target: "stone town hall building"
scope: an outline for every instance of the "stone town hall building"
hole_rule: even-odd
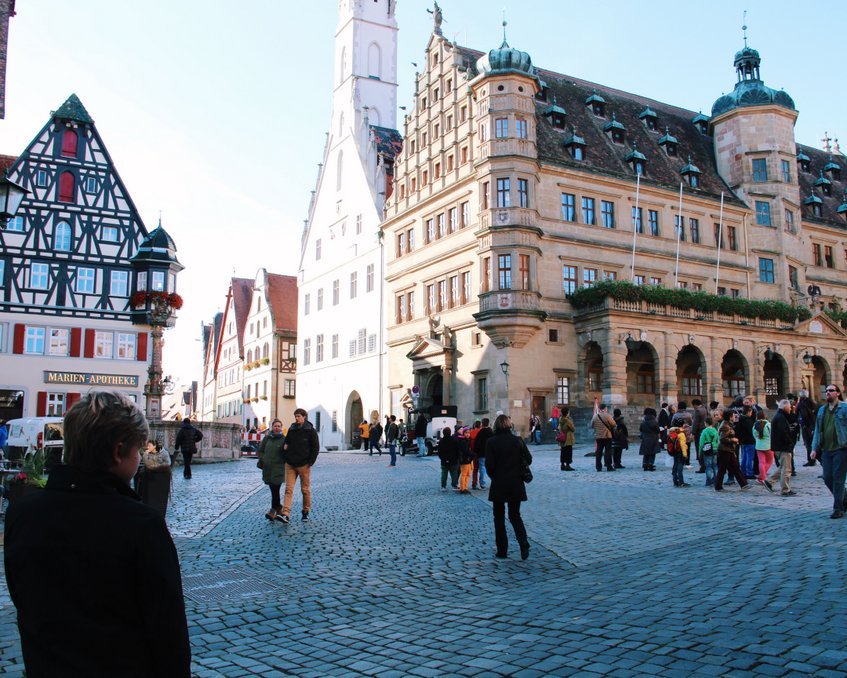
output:
[[[847,346],[844,330],[820,309],[840,309],[847,293],[847,218],[845,157],[796,143],[793,130],[798,113],[789,94],[766,87],[760,75],[760,54],[747,46],[735,55],[735,90],[716,101],[709,116],[533,66],[530,55],[503,45],[485,53],[455,45],[441,35],[438,19],[425,53],[426,67],[417,78],[415,100],[403,126],[403,149],[396,159],[393,194],[386,200],[383,230],[386,252],[388,385],[393,403],[417,385],[422,404],[454,404],[465,421],[509,410],[523,429],[531,412],[548,412],[555,401],[586,409],[597,399],[632,408],[695,397],[725,402],[747,391],[773,406],[775,397],[808,385],[820,399],[822,383],[844,383]],[[740,315],[732,310],[701,310],[660,300],[598,298],[588,305],[571,303],[570,293],[607,279],[757,300],[773,299],[813,309],[790,321]]]

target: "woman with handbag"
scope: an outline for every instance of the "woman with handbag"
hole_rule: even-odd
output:
[[[269,486],[271,494],[271,509],[264,515],[268,520],[274,521],[277,515],[281,515],[282,507],[280,496],[280,489],[285,479],[284,437],[282,422],[278,419],[274,419],[269,432],[259,445],[257,467],[261,469],[263,482]]]
[[[575,427],[573,422],[569,415],[569,407],[563,406],[559,412],[558,429],[556,439],[560,446],[560,466],[562,471],[572,471],[576,470],[572,467],[573,459],[573,447],[575,440]]]
[[[506,558],[508,551],[508,539],[505,525],[506,507],[508,503],[508,516],[520,548],[521,558],[527,560],[530,548],[525,527],[520,514],[520,504],[527,499],[525,483],[531,480],[530,466],[532,462],[532,457],[523,440],[513,434],[511,429],[512,423],[508,415],[500,414],[495,421],[493,434],[486,443],[486,467],[491,480],[489,499],[493,506],[496,550],[496,558]]]

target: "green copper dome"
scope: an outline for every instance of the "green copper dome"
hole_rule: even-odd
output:
[[[712,108],[712,117],[720,115],[736,108],[774,104],[792,110],[796,110],[793,100],[787,93],[781,90],[775,90],[765,85],[761,79],[759,69],[761,61],[759,52],[747,46],[735,54],[734,63],[738,76],[738,80],[732,92],[722,96],[715,101]]]
[[[478,72],[486,76],[513,73],[517,73],[538,79],[529,54],[510,47],[505,40],[498,49],[491,50],[480,58],[476,64]]]

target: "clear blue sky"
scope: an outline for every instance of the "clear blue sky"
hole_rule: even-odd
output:
[[[166,334],[165,369],[179,379],[200,379],[200,324],[222,308],[230,276],[253,277],[260,266],[277,273],[296,274],[301,232],[324,143],[330,113],[333,51],[338,2],[326,0],[305,3],[288,0],[147,0],[23,0],[10,24],[7,75],[7,115],[0,123],[0,153],[18,155],[69,93],[76,93],[90,112],[148,228],[154,228],[161,209],[164,225],[175,240],[185,269],[178,284],[186,302],[176,328]],[[748,42],[762,53],[762,77],[770,87],[786,89],[801,112],[795,129],[798,142],[818,146],[825,130],[847,143],[847,98],[841,58],[847,3],[770,1],[686,3],[676,1],[573,3],[551,0],[493,3],[482,0],[442,0],[444,36],[481,51],[500,46],[504,6],[510,46],[529,52],[536,65],[709,114],[713,101],[734,86],[733,54],[742,46],[742,9],[747,8]],[[431,32],[430,2],[398,0],[400,105],[409,106],[414,72]]]

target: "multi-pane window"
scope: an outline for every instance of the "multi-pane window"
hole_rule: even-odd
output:
[[[582,197],[581,201],[582,209],[582,220],[584,224],[590,225],[594,225],[595,221],[595,199],[590,197]]]
[[[60,393],[48,392],[46,399],[46,416],[63,416],[65,412],[65,393]]]
[[[562,279],[563,291],[566,296],[572,294],[576,291],[577,281],[577,269],[575,266],[563,265],[562,272]]]
[[[617,272],[613,271],[605,270],[603,274],[603,279],[606,280],[616,280],[617,278]]]
[[[515,122],[516,132],[517,137],[522,139],[526,139],[528,135],[527,121],[523,118],[518,117]]]
[[[791,182],[791,163],[787,160],[781,160],[781,164],[782,180],[785,182]]]
[[[367,350],[369,353],[376,351],[376,334],[374,333],[367,336]]]
[[[774,264],[773,259],[767,258],[759,258],[759,276],[760,282],[767,283],[775,283]]]
[[[597,278],[597,269],[591,268],[583,268],[583,285],[586,287],[590,287],[596,282]]]
[[[426,310],[426,314],[429,315],[436,311],[437,307],[436,288],[434,284],[430,284],[426,286],[427,299],[426,297],[427,305]]]
[[[49,265],[42,263],[34,263],[31,265],[30,278],[30,287],[36,289],[48,289],[49,271]]]
[[[640,274],[636,274],[633,279],[634,284],[638,286],[641,286],[645,284],[645,276]]]
[[[24,232],[24,219],[21,215],[8,219],[6,229],[7,231],[18,232]]]
[[[794,214],[792,210],[786,208],[784,214],[785,223],[784,224],[785,230],[790,233],[795,233],[794,218]]]
[[[461,220],[460,227],[463,228],[469,225],[470,221],[469,216],[469,202],[465,201],[466,202],[461,203]]]
[[[449,229],[451,233],[456,231],[458,228],[458,208],[454,207],[449,209],[448,215]]]
[[[43,354],[45,349],[45,340],[46,330],[42,327],[26,327],[25,335],[24,350],[25,354]]]
[[[562,192],[561,198],[562,219],[567,222],[573,222],[576,220],[575,213],[575,195]]]
[[[524,208],[529,208],[528,184],[528,180],[519,178],[517,181],[518,199],[518,203],[519,207]]]
[[[726,244],[725,240],[725,236],[723,232],[722,224],[718,223],[714,223],[714,237],[717,248],[723,248]]]
[[[433,218],[431,218],[426,220],[425,225],[426,242],[428,243],[435,240],[435,223]]]
[[[53,241],[53,249],[57,251],[71,251],[72,247],[72,235],[71,228],[68,222],[64,221],[60,221],[54,226]]]
[[[485,210],[489,208],[489,200],[490,182],[485,182],[482,184],[481,201],[481,209]]]
[[[530,257],[526,254],[519,254],[519,261],[520,289],[527,290],[531,289],[530,284]]]
[[[86,179],[85,190],[87,194],[93,194],[97,192],[97,179],[94,177],[89,177]]]
[[[95,280],[95,270],[91,268],[78,268],[77,271],[75,291],[79,293],[86,293],[90,294],[94,292]]]
[[[401,232],[397,237],[397,241],[396,256],[399,257],[406,253],[406,232]]]
[[[684,217],[680,217],[679,215],[674,215],[674,224],[675,232],[677,239],[683,242],[686,240],[685,228],[685,224]]]
[[[339,354],[339,334],[333,334],[331,338],[331,358],[338,358]]]
[[[690,218],[689,223],[691,238],[691,242],[695,244],[700,244],[700,235],[699,220],[695,218]]]
[[[634,226],[635,231],[640,234],[643,233],[643,211],[641,207],[632,207],[632,219]]]
[[[62,356],[67,356],[69,345],[69,329],[51,328],[48,334],[47,352],[49,355]]]
[[[415,247],[415,234],[414,229],[408,229],[407,233],[408,252],[414,251]]]
[[[361,234],[362,232],[362,216],[363,215],[359,214],[356,217],[356,225],[355,223],[356,234]]]
[[[318,288],[316,295],[316,310],[321,311],[323,307],[323,299],[324,295],[323,292],[323,288]]]
[[[295,387],[296,381],[292,379],[284,379],[284,388],[283,393],[284,397],[294,398],[296,394],[296,390]]]
[[[352,299],[356,298],[357,294],[357,272],[352,272],[350,275],[350,298]]]
[[[310,314],[310,310],[311,304],[310,305],[311,297],[310,293],[306,293],[304,296],[304,315],[308,316]]]
[[[111,359],[113,356],[114,340],[114,336],[112,332],[105,332],[97,331],[95,332],[94,351],[94,356],[98,358],[106,358]]]
[[[770,205],[768,202],[762,201],[755,201],[756,215],[756,223],[759,225],[771,226]]]
[[[503,138],[508,137],[508,118],[496,118],[495,121],[495,138]]]
[[[488,410],[488,399],[487,376],[477,376],[475,380],[475,409],[479,412],[483,412]]]
[[[111,271],[110,280],[110,295],[115,296],[127,296],[128,292],[128,271]]]
[[[152,271],[151,290],[156,291],[165,291],[165,275],[163,271]]]
[[[469,271],[466,271],[461,274],[462,276],[462,288],[461,292],[462,298],[462,303],[465,304],[470,301],[471,293],[471,276]]]
[[[737,251],[738,247],[737,236],[737,228],[734,226],[727,226],[727,237],[728,245],[729,249],[733,251]]]
[[[316,261],[321,259],[322,251],[322,239],[318,238],[315,242],[315,259]]]
[[[753,181],[756,182],[768,182],[767,162],[764,158],[752,159]]]
[[[303,365],[309,365],[311,361],[311,339],[305,337],[303,347]]]
[[[333,306],[338,305],[340,301],[340,280],[337,279],[332,282],[332,302]]]
[[[446,235],[446,228],[445,213],[440,213],[436,216],[437,232],[437,236],[440,238]]]
[[[830,246],[824,246],[824,262],[827,268],[833,268],[834,266],[833,248]]]
[[[437,282],[437,306],[436,310],[440,311],[447,308],[447,299],[446,280],[441,280]]]
[[[601,200],[601,212],[602,226],[606,228],[615,228],[615,218],[614,203],[610,201]]]
[[[511,255],[507,254],[498,255],[498,273],[499,289],[511,289]]]
[[[396,311],[395,322],[399,324],[405,321],[407,316],[407,300],[405,294],[401,293],[396,298]]]
[[[36,187],[46,187],[48,180],[47,172],[44,170],[38,170],[36,173]]]
[[[648,210],[648,223],[649,231],[652,236],[659,236],[659,222],[658,211],[654,210]]]
[[[374,289],[374,264],[368,264],[366,271],[366,292],[372,292]]]
[[[659,286],[663,283],[661,277],[651,277],[650,280],[650,284],[655,286]]]
[[[323,361],[324,353],[324,335],[319,333],[316,337],[315,354],[315,362],[317,363]]]
[[[449,277],[449,302],[451,308],[460,305],[459,276],[456,274]]]
[[[788,270],[788,275],[790,287],[796,291],[800,291],[799,283],[798,268],[789,265]]]
[[[556,394],[556,402],[559,404],[569,404],[570,401],[569,396],[569,378],[567,377],[557,376],[556,381],[556,386],[555,390]]]
[[[497,181],[497,207],[501,208],[510,207],[510,179],[506,178],[499,178]]]
[[[136,338],[138,336],[134,333],[124,333],[120,332],[116,334],[117,359],[134,360],[136,357]]]

